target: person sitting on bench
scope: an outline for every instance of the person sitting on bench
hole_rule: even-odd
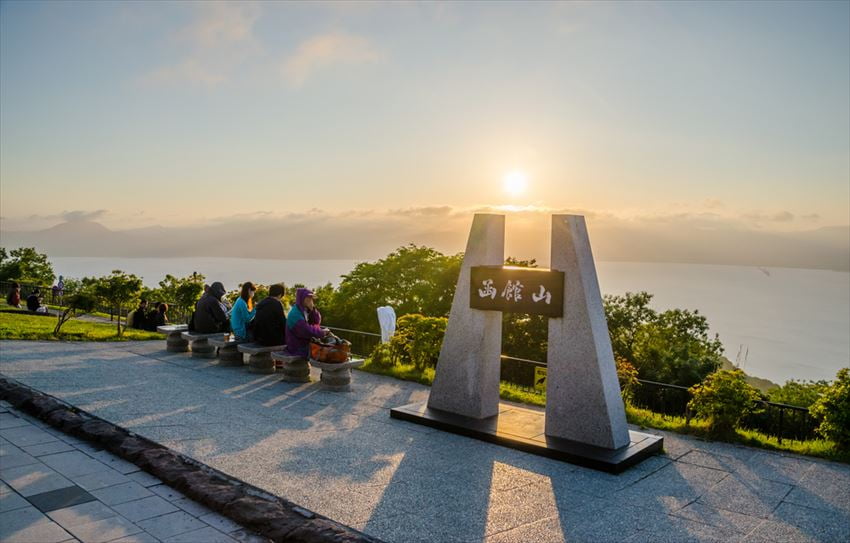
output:
[[[249,324],[255,316],[256,310],[253,300],[256,290],[256,288],[252,282],[248,281],[242,285],[239,297],[236,300],[231,310],[231,329],[233,334],[237,340],[248,340],[253,339],[253,332],[249,328]]]
[[[253,325],[254,341],[263,346],[276,346],[285,344],[285,328],[286,318],[282,299],[285,293],[285,287],[281,284],[274,284],[269,287],[269,295],[257,305]]]
[[[296,302],[290,310],[286,320],[286,331],[285,335],[286,345],[286,352],[291,355],[308,357],[310,339],[314,337],[321,338],[328,334],[329,330],[321,327],[321,315],[315,304],[313,292],[305,288],[299,288],[296,292]]]
[[[208,292],[197,302],[193,320],[195,332],[199,334],[210,334],[229,331],[229,327],[228,318],[221,300],[226,291],[221,282],[215,282],[210,285]]]

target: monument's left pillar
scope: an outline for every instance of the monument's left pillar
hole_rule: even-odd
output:
[[[483,311],[470,308],[470,291],[471,287],[470,268],[474,266],[502,266],[504,262],[505,215],[475,214],[459,277],[428,403],[428,407],[479,419],[497,415],[499,411],[499,390],[502,313],[498,311]]]

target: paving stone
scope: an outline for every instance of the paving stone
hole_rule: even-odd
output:
[[[34,427],[31,423],[24,426],[0,430],[0,435],[11,443],[19,447],[45,443],[56,441],[58,439],[40,428]]]
[[[197,517],[201,517],[214,512],[206,507],[188,498],[184,498],[182,499],[178,499],[171,502],[180,509],[185,511],[191,515]]]
[[[25,499],[15,492],[7,492],[0,494],[0,513],[17,509],[20,509],[24,507],[31,507],[31,504]]]
[[[675,516],[717,527],[726,530],[732,530],[744,534],[748,534],[765,520],[763,518],[734,512],[723,509],[719,509],[699,502],[694,502],[675,512]]]
[[[113,509],[120,514],[133,522],[144,520],[174,512],[180,510],[171,503],[158,496],[151,496],[140,500],[128,502],[122,504],[114,505]]]
[[[223,516],[213,512],[199,517],[198,519],[216,529],[224,533],[228,533],[242,529],[242,526]]]
[[[118,457],[107,451],[100,451],[91,454],[91,456],[116,471],[125,475],[131,473],[140,471],[139,467]]]
[[[164,484],[148,487],[150,491],[170,501],[180,500],[186,498],[186,496],[174,489],[169,486]]]
[[[209,543],[236,543],[236,540],[221,532],[211,527],[207,527],[196,530],[164,539],[163,543],[196,543],[200,542]]]
[[[73,486],[30,496],[27,499],[37,508],[41,511],[46,513],[51,511],[89,502],[94,501],[94,497],[78,486]]]
[[[19,452],[15,452],[3,455],[0,459],[0,469],[7,469],[22,466],[37,464],[40,463],[38,459],[18,449]]]
[[[46,466],[38,464],[23,466],[7,469],[0,469],[0,477],[10,486],[25,497],[63,488],[74,486],[72,482]]]
[[[616,503],[633,505],[645,508],[650,508],[667,513],[677,511],[706,493],[720,481],[730,475],[726,472],[702,467],[685,463],[675,462],[638,481],[634,484],[614,494],[613,499]]]
[[[750,543],[839,543],[837,542],[821,540],[814,534],[807,533],[803,530],[789,523],[766,520],[750,533],[742,539],[742,542]]]
[[[29,422],[24,419],[7,412],[2,412],[4,413],[0,413],[0,430],[12,428],[28,426]]]
[[[841,510],[850,517],[850,471],[837,464],[826,464],[818,463],[810,470],[792,490],[784,501],[812,508],[830,511]]]
[[[28,454],[37,457],[75,450],[73,446],[61,440],[57,440],[57,441],[46,443],[22,447],[22,450]]]
[[[259,535],[246,529],[242,529],[228,534],[231,538],[241,543],[271,543],[271,540],[265,537]]]
[[[746,463],[734,457],[711,453],[703,450],[694,449],[678,458],[676,461],[728,472],[733,472],[746,467]]]
[[[129,479],[138,483],[145,487],[149,487],[162,484],[162,481],[156,477],[146,472],[142,471],[136,471],[126,475]]]
[[[96,498],[108,505],[115,505],[148,497],[152,495],[149,490],[135,482],[126,483],[99,489],[91,492]]]
[[[699,498],[699,502],[718,508],[758,517],[767,518],[778,504],[787,496],[792,487],[786,484],[748,476],[743,477],[738,473],[733,473]]]
[[[802,532],[813,535],[823,541],[850,541],[850,518],[841,511],[834,511],[830,512],[818,509],[814,509],[789,503],[782,503],[776,509],[769,520],[790,524],[800,528]]]
[[[49,512],[48,516],[56,522],[63,526],[68,527],[90,523],[110,518],[117,516],[117,513],[99,501],[94,501]]]
[[[692,542],[727,543],[733,543],[741,540],[745,536],[735,531],[688,520],[673,516],[668,516],[667,518],[623,540],[626,543],[642,543],[646,542],[659,543],[688,543]]]
[[[69,531],[83,543],[103,543],[108,542],[142,532],[140,528],[125,518],[118,516],[68,527]]]
[[[100,472],[74,477],[71,479],[79,486],[90,491],[127,483],[132,481],[128,477],[108,468],[104,467]]]
[[[791,485],[795,485],[805,476],[808,471],[814,467],[814,463],[810,460],[797,457],[790,457],[768,452],[759,452],[746,462],[748,468],[752,474],[759,478]]]
[[[67,477],[75,477],[99,472],[105,469],[104,464],[95,460],[82,452],[76,450],[65,452],[41,457],[39,460],[58,472]]]
[[[183,511],[178,511],[166,515],[147,520],[142,521],[138,523],[145,531],[160,539],[166,539],[181,534],[202,528],[207,527],[205,523]]]
[[[140,532],[140,533],[124,537],[110,541],[109,543],[160,543],[160,540],[149,534],[145,532]],[[206,542],[199,541],[196,543],[204,543]]]
[[[7,542],[56,543],[65,541],[73,537],[68,532],[33,507],[29,507],[0,513],[0,541]]]

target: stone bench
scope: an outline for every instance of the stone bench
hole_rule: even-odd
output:
[[[310,372],[308,363],[305,357],[295,355],[291,355],[285,352],[276,352],[271,355],[276,367],[282,375],[282,381],[288,382],[301,383],[310,382]]]
[[[203,334],[195,332],[185,331],[181,334],[183,338],[191,343],[191,353],[192,357],[201,358],[216,358],[216,347],[209,343],[209,339],[222,339],[228,335],[222,332],[210,334]]]
[[[209,344],[218,348],[219,366],[231,367],[244,366],[244,355],[237,350],[238,345],[248,343],[248,340],[237,340],[234,336],[231,335],[207,340]]]
[[[272,354],[284,349],[286,345],[271,346],[267,347],[254,343],[244,343],[237,346],[238,352],[250,355],[248,361],[248,371],[251,373],[270,374],[275,373],[275,365],[272,359]]]
[[[340,363],[322,362],[310,358],[309,362],[312,366],[321,370],[321,376],[320,380],[324,388],[333,391],[349,391],[351,380],[351,368],[362,366],[365,359],[350,359],[349,361]]]
[[[189,352],[189,342],[181,337],[182,332],[188,331],[188,325],[184,324],[179,324],[175,325],[170,325],[157,326],[157,332],[164,334],[166,334],[167,350],[169,352]]]

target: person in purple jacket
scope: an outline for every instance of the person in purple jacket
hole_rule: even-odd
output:
[[[291,355],[308,357],[310,339],[314,337],[321,338],[328,334],[329,330],[321,327],[321,315],[315,305],[313,292],[305,288],[299,288],[296,292],[296,300],[289,312],[286,321],[286,351]]]

